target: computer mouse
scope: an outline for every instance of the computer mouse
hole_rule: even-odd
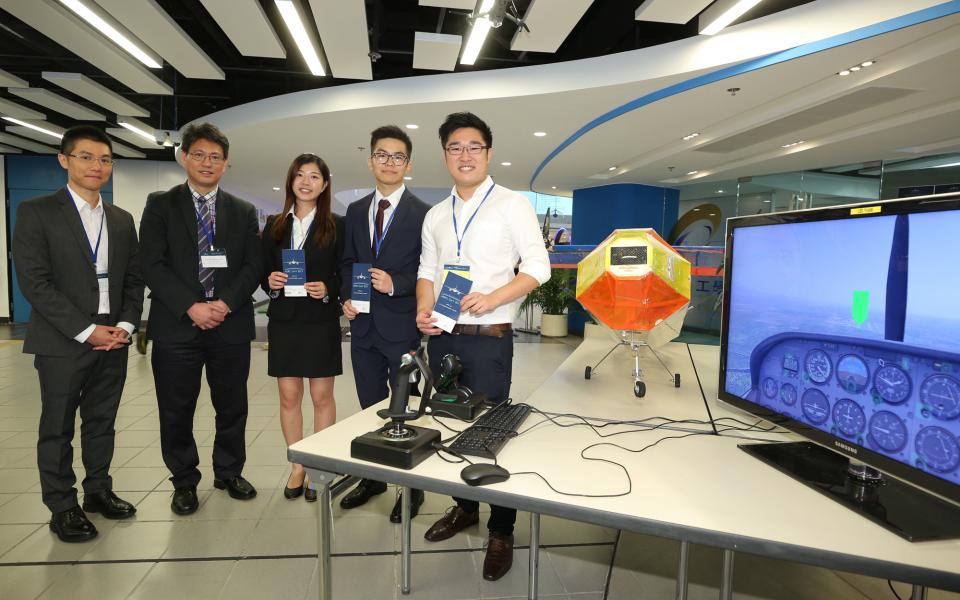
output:
[[[468,466],[462,469],[460,475],[464,482],[472,486],[476,486],[487,485],[504,481],[510,478],[510,473],[504,468],[494,464],[482,463],[476,463]]]

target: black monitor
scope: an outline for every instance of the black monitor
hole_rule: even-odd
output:
[[[960,537],[960,260],[956,249],[960,235],[960,193],[872,203],[733,218],[727,224],[719,391],[720,399],[808,438],[806,443],[749,445],[743,449],[911,540]]]

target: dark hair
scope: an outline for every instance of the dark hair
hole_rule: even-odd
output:
[[[78,141],[84,139],[100,143],[107,145],[112,155],[112,141],[104,131],[92,125],[79,125],[67,129],[61,138],[60,153],[66,155],[72,153]]]
[[[372,154],[378,141],[382,139],[396,139],[401,141],[405,144],[408,157],[412,156],[412,142],[410,138],[402,129],[395,125],[386,125],[377,128],[371,133],[370,150]]]
[[[185,154],[189,153],[191,148],[194,143],[201,139],[220,145],[225,159],[228,158],[229,146],[229,141],[225,134],[217,127],[210,123],[205,122],[203,123],[189,125],[184,131],[181,137],[181,143],[180,150]]]
[[[291,164],[287,172],[285,188],[285,199],[282,212],[274,219],[269,233],[277,244],[281,243],[284,236],[287,224],[286,216],[296,201],[292,186],[298,170],[306,164],[316,164],[327,185],[317,199],[317,210],[314,220],[314,242],[317,247],[324,247],[332,243],[336,236],[336,228],[331,209],[331,200],[332,194],[329,168],[322,158],[312,153],[305,153],[296,157]]]
[[[481,119],[469,111],[449,114],[439,128],[439,134],[441,145],[445,147],[449,137],[455,130],[463,128],[473,128],[480,131],[484,139],[485,144],[488,148],[492,148],[492,132],[488,125]]]

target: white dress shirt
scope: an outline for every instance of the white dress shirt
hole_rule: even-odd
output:
[[[536,214],[530,202],[522,195],[494,183],[488,176],[474,193],[473,197],[465,201],[457,196],[456,187],[452,189],[451,196],[429,210],[425,218],[422,231],[422,248],[418,278],[433,281],[435,299],[439,296],[445,264],[457,264],[457,235],[454,230],[453,215],[456,210],[457,230],[462,239],[459,263],[470,267],[471,291],[487,294],[507,284],[515,278],[514,269],[519,264],[519,272],[527,274],[541,284],[550,278],[551,268]],[[513,323],[521,298],[478,317],[462,312],[457,323],[466,324],[494,324]],[[467,229],[467,223],[474,214],[473,220]],[[483,200],[489,189],[489,195]]]
[[[393,213],[398,205],[405,190],[405,185],[401,185],[400,187],[388,196],[383,196],[379,190],[375,188],[374,197],[368,209],[368,222],[370,225],[370,242],[372,247],[375,231],[375,217],[381,199],[385,199],[390,203],[390,207],[385,209],[383,219],[384,239],[388,230],[388,224]]]
[[[99,244],[95,265],[99,290],[98,314],[110,314],[110,306],[108,270],[109,243],[105,213],[102,196],[99,197],[96,206],[91,208],[89,203],[71,189],[68,184],[67,189],[78,211],[89,244],[88,253],[97,248],[98,238]],[[95,329],[95,324],[91,324],[73,338],[83,344]],[[133,324],[126,322],[116,324],[131,334],[134,330]]]
[[[306,215],[301,219],[296,216],[295,211],[296,205],[294,204],[286,214],[293,216],[293,222],[291,238],[292,247],[296,249],[300,249],[304,246],[306,236],[315,218],[317,209],[315,207]]]

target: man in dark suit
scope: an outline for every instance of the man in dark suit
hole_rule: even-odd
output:
[[[250,362],[250,341],[255,338],[254,315],[251,296],[259,282],[262,265],[256,208],[217,187],[226,169],[229,146],[226,136],[213,124],[190,125],[183,133],[180,157],[187,173],[187,182],[164,192],[150,194],[141,219],[141,252],[144,277],[152,297],[148,325],[153,344],[152,360],[160,417],[162,454],[175,490],[170,508],[179,515],[191,514],[199,508],[196,488],[201,478],[198,452],[193,433],[193,422],[204,366],[216,415],[216,434],[213,451],[214,488],[227,490],[233,499],[253,499],[257,490],[241,475],[245,460],[245,428],[248,409],[247,384]]]
[[[349,205],[346,217],[346,237],[341,273],[341,293],[344,315],[351,320],[351,355],[357,391],[361,407],[367,408],[381,401],[388,396],[403,354],[420,346],[420,335],[415,324],[416,304],[416,282],[421,246],[421,227],[429,206],[405,189],[403,177],[411,170],[412,141],[403,130],[393,125],[380,127],[372,132],[368,165],[376,180],[375,192]],[[359,312],[351,301],[353,263],[370,263],[372,287],[369,312]],[[369,498],[386,490],[386,483],[365,479],[340,501],[343,509],[363,505]],[[416,515],[423,500],[423,491],[413,490],[412,516]],[[392,522],[399,523],[401,502],[399,496],[390,516]]]
[[[104,132],[90,125],[67,129],[62,138],[58,159],[68,176],[68,185],[52,195],[26,201],[19,206],[13,240],[13,256],[20,287],[32,308],[23,351],[34,355],[42,392],[37,455],[43,503],[53,512],[49,527],[64,542],[80,542],[95,538],[97,530],[83,512],[97,512],[110,519],[131,518],[137,509],[114,494],[109,469],[114,450],[115,421],[125,380],[129,339],[141,317],[144,286],[141,276],[135,223],[129,213],[103,201],[100,191],[112,175],[112,143]],[[78,407],[81,418],[82,457],[85,470],[83,507],[78,506],[72,444]]]

